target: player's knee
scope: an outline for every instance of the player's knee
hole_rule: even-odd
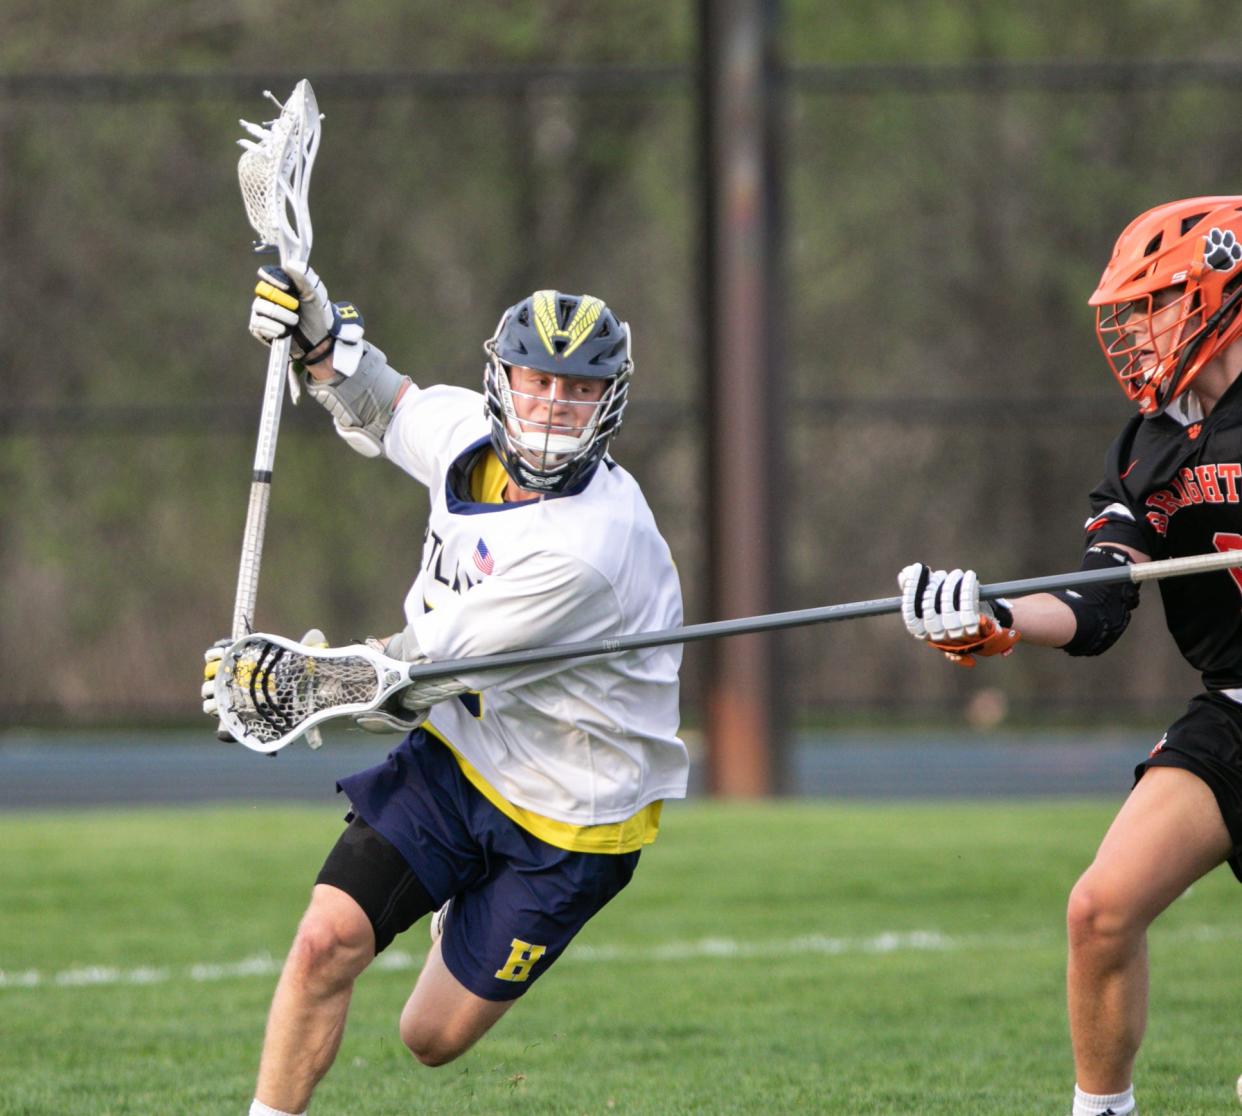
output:
[[[411,1053],[422,1065],[433,1068],[444,1065],[454,1060],[466,1050],[471,1043],[455,1041],[453,1037],[442,1030],[425,1026],[403,1017],[401,1021],[400,1030],[402,1040]]]
[[[445,1065],[457,1058],[463,1051],[454,1047],[444,1046],[433,1043],[411,1045],[406,1043],[412,1054],[423,1066],[434,1068]]]
[[[1115,892],[1087,873],[1075,885],[1070,894],[1067,906],[1067,930],[1071,948],[1106,949],[1123,947],[1143,931],[1140,922]]]
[[[290,964],[304,979],[329,984],[352,980],[369,962],[373,953],[373,934],[364,916],[361,921],[318,909],[312,904],[299,926],[290,954]]]

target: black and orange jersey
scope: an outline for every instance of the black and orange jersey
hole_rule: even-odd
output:
[[[1185,424],[1167,414],[1151,418],[1133,417],[1107,452],[1105,478],[1091,494],[1092,514],[1086,525],[1088,546],[1111,542],[1129,546],[1156,559],[1242,548],[1242,381],[1233,384],[1207,418]],[[1162,580],[1160,585],[1167,625],[1187,661],[1202,673],[1206,687],[1216,690],[1242,687],[1242,569]]]

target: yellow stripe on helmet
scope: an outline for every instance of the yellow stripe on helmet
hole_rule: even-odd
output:
[[[549,354],[561,358],[568,357],[586,340],[606,306],[601,300],[593,296],[583,295],[573,316],[564,329],[559,328],[557,322],[556,291],[544,290],[533,293],[532,302],[536,330]],[[562,352],[557,352],[553,344],[556,339],[565,339],[568,343]]]

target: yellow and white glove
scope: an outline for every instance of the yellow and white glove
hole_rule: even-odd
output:
[[[288,336],[292,339],[290,352],[294,359],[304,361],[306,355],[330,336],[334,342],[313,363],[331,356],[336,373],[349,377],[356,370],[363,354],[364,321],[358,310],[349,302],[330,303],[324,284],[312,268],[287,265],[283,268],[272,266],[259,267],[248,327],[252,335],[266,345]]]
[[[1009,655],[1021,635],[1013,626],[1013,612],[1008,602],[999,598],[991,602],[980,600],[978,575],[972,570],[933,570],[921,563],[912,563],[900,572],[897,581],[902,594],[902,618],[908,633],[944,653],[952,663],[969,668],[975,665],[975,656]]]

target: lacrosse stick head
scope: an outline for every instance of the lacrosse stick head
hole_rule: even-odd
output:
[[[245,748],[269,754],[277,751],[323,721],[371,710],[406,679],[401,663],[392,661],[362,645],[333,648],[312,647],[275,635],[256,633],[239,638],[224,652],[215,680],[215,694],[221,723]]]
[[[260,125],[240,121],[250,137],[237,141],[244,150],[238,165],[239,182],[248,219],[258,238],[257,250],[277,248],[282,263],[309,260],[312,232],[308,201],[310,175],[319,144],[321,116],[309,81],[302,79],[282,105],[270,92],[266,94],[280,110],[277,118]]]

